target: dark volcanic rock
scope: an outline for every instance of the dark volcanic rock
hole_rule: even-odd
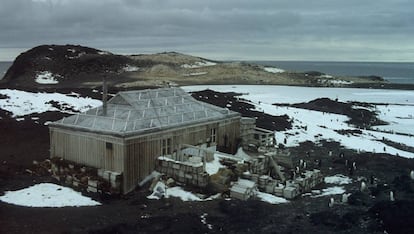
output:
[[[414,233],[414,224],[413,220],[414,214],[414,201],[410,200],[403,200],[394,202],[386,201],[380,202],[374,205],[370,210],[371,214],[377,219],[381,220],[383,227],[387,233]]]
[[[76,86],[76,83],[86,81],[90,82],[97,79],[98,81],[102,79],[100,75],[108,73],[114,76],[117,72],[128,64],[132,64],[135,62],[125,56],[117,55],[91,48],[77,45],[42,45],[33,48],[19,55],[15,60],[13,64],[6,73],[2,82],[12,86],[19,86],[28,87],[43,86],[35,83],[35,76],[42,72],[48,72],[52,73],[59,84],[72,83]]]
[[[350,228],[357,223],[359,218],[359,214],[357,215],[354,213],[349,213],[345,214],[342,216],[331,211],[327,210],[325,211],[318,212],[310,215],[311,222],[316,225],[324,225],[333,227],[340,230],[348,229]]]
[[[372,204],[373,202],[370,196],[370,194],[359,191],[356,191],[350,195],[348,199],[348,203],[351,205],[360,206],[368,206]]]

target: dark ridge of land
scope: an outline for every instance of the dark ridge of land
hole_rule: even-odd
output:
[[[349,88],[357,88],[376,89],[386,89],[405,90],[414,90],[414,84],[406,84],[394,83],[390,83],[386,82],[388,83],[358,83],[349,85]]]
[[[373,106],[367,103],[353,102],[347,102],[347,103],[329,99],[330,98],[320,98],[313,100],[306,103],[288,104],[272,104],[279,106],[288,106],[305,109],[318,111],[322,112],[329,113],[344,115],[349,116],[350,120],[346,122],[360,128],[368,128],[372,126],[384,125],[386,123],[377,118],[377,114],[373,111],[368,110],[363,108],[359,108],[354,105],[369,107]]]

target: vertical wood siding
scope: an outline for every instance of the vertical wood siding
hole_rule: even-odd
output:
[[[113,171],[123,173],[123,192],[126,193],[132,191],[140,180],[144,179],[148,175],[155,169],[156,160],[161,154],[161,140],[167,138],[172,138],[172,152],[177,151],[181,144],[199,145],[207,142],[210,137],[211,132],[211,128],[216,128],[216,144],[219,146],[225,146],[225,137],[227,134],[227,146],[231,152],[237,151],[237,141],[240,136],[240,117],[179,128],[132,137],[126,139],[103,135],[50,127],[51,157],[59,157],[82,164]],[[107,149],[106,143],[112,143],[112,149]]]
[[[138,182],[150,174],[155,168],[156,159],[161,155],[161,140],[167,138],[172,138],[172,150],[173,152],[177,151],[181,144],[199,145],[207,142],[207,139],[210,138],[210,132],[211,128],[217,128],[217,146],[224,146],[224,137],[227,133],[228,143],[231,146],[229,150],[234,153],[237,149],[237,143],[240,133],[240,118],[234,118],[218,122],[213,122],[195,126],[191,126],[184,128],[168,130],[130,139],[126,140],[126,158],[124,168],[124,184],[125,192],[128,192],[134,188]]]
[[[84,133],[77,131],[63,130],[65,129],[50,128],[50,157],[59,157],[68,160],[94,167],[117,172],[123,172],[124,145],[121,139],[117,139],[113,137],[89,133]],[[110,151],[106,149],[106,143],[112,143],[112,150]]]

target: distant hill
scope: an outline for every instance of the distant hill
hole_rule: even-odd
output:
[[[2,81],[14,86],[21,86],[25,87],[35,86],[50,85],[69,86],[84,82],[90,82],[96,80],[101,80],[100,76],[107,71],[113,72],[119,70],[131,61],[128,57],[117,55],[107,52],[87,47],[72,45],[42,45],[33,48],[19,55],[8,70],[5,75]]]
[[[270,84],[316,86],[351,86],[356,83],[380,83],[384,81],[354,77],[334,77],[318,72],[311,72],[301,73],[285,71],[272,67],[266,67],[259,65],[240,62],[223,62],[172,52],[168,52],[153,54],[123,55],[117,55],[104,51],[78,45],[42,45],[33,48],[19,55],[8,70],[1,82],[5,87],[45,88],[96,87],[101,85],[104,76],[107,80],[109,85],[124,88],[177,85],[216,84]]]

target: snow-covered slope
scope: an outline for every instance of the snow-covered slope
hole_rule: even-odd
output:
[[[79,94],[73,93],[68,95],[57,93],[35,93],[17,90],[4,89],[0,89],[0,95],[3,95],[7,98],[0,99],[0,109],[2,109],[11,112],[13,117],[19,117],[36,113],[42,113],[48,111],[59,111],[67,113],[71,113],[75,111],[83,112],[95,107],[102,105],[102,101],[89,98],[79,97]]]
[[[208,86],[188,86],[183,88],[187,91],[192,91],[203,90],[208,88],[220,92],[230,92],[243,93],[242,98],[250,100],[257,110],[273,115],[288,115],[293,122],[293,128],[289,130],[275,133],[277,143],[286,142],[285,146],[296,146],[305,141],[319,142],[321,140],[330,140],[340,142],[343,147],[360,151],[383,153],[387,153],[410,158],[414,158],[414,153],[401,150],[380,141],[385,140],[389,140],[396,143],[401,143],[408,146],[414,147],[414,121],[413,117],[414,111],[414,91],[388,90],[352,89],[330,88],[310,88],[304,87],[237,85],[238,86],[216,86],[210,85]],[[334,114],[283,106],[275,106],[274,103],[291,103],[308,102],[320,97],[325,97],[342,101],[354,101],[376,103],[375,107],[375,111],[379,112],[379,118],[385,121],[391,121],[391,125],[381,126],[376,127],[372,130],[360,129],[361,133],[349,134],[342,134],[337,131],[344,130],[357,130],[356,128],[347,124],[348,117],[343,115]],[[390,130],[394,132],[389,132],[379,131],[379,129]],[[397,134],[396,132],[405,133],[403,134]]]

